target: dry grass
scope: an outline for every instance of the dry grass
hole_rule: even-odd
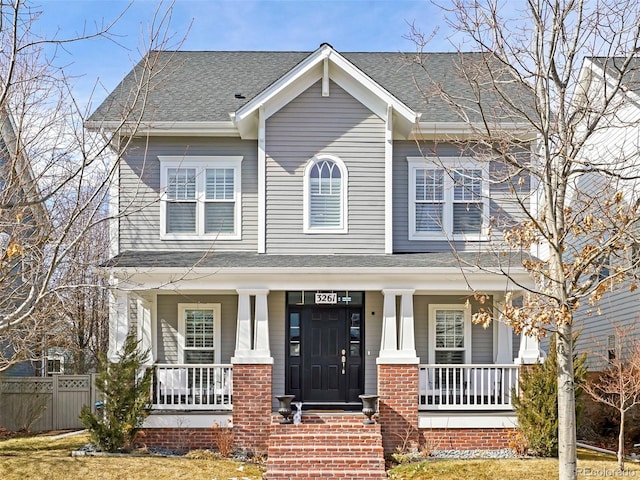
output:
[[[264,469],[255,465],[227,460],[176,458],[119,456],[115,457],[71,457],[69,452],[80,447],[88,442],[88,436],[77,436],[53,441],[50,437],[33,437],[0,441],[0,480],[21,480],[25,479],[48,480],[98,479],[103,480],[163,480],[184,479],[223,480],[247,478],[253,480],[261,479]]]
[[[398,480],[429,480],[433,479],[444,480],[493,480],[497,479],[508,480],[550,480],[558,477],[558,470],[557,459],[509,459],[507,460],[428,460],[420,463],[398,466],[390,471],[390,478]],[[640,478],[640,465],[636,463],[626,462],[624,475],[617,471],[617,464],[614,457],[584,450],[580,450],[578,463],[579,479],[606,478]]]

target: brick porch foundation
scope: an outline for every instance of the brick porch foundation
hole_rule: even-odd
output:
[[[418,364],[379,364],[378,369],[378,385],[379,407],[378,420],[381,425],[384,453],[393,453],[397,447],[417,447],[419,439],[418,428],[418,397],[416,393],[418,389]]]
[[[233,364],[233,413],[234,445],[236,450],[252,453],[266,453],[268,446],[271,424],[272,402],[272,364]]]
[[[419,430],[420,445],[425,446],[433,450],[447,450],[451,449],[466,450],[472,450],[476,449],[485,450],[489,450],[509,448],[509,437],[517,430],[514,428],[460,428],[452,429],[431,428]]]
[[[146,428],[138,439],[136,443],[141,446],[158,447],[181,451],[186,451],[198,449],[214,449],[216,446],[216,438],[217,432],[210,428]]]

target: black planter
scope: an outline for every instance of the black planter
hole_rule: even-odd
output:
[[[359,397],[362,401],[363,405],[362,412],[367,418],[362,422],[365,424],[375,424],[375,421],[371,417],[376,413],[377,409],[377,405],[378,395],[360,395]]]
[[[295,396],[293,395],[275,395],[279,402],[279,407],[278,412],[283,416],[283,420],[280,421],[281,424],[292,424],[292,418],[291,420],[292,412],[291,403]]]

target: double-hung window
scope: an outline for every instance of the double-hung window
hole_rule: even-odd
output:
[[[161,237],[166,238],[192,238],[206,236],[229,239],[240,239],[240,215],[241,209],[240,168],[242,157],[163,157],[160,157],[161,164]]]
[[[195,364],[211,364],[220,362],[220,315],[221,309],[220,304],[178,304],[179,315],[178,324],[179,346],[178,357],[178,363]]]
[[[346,233],[348,229],[347,224],[347,170],[345,165],[338,157],[331,155],[318,155],[310,160],[306,167],[304,177],[304,233]]]
[[[486,222],[489,213],[488,192],[488,184],[483,170],[469,159],[463,160],[456,158],[454,162],[440,159],[419,158],[409,157],[409,240],[428,239],[460,238],[469,239],[481,239],[486,233]]]

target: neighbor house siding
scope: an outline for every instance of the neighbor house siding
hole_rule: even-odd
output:
[[[378,117],[334,83],[330,83],[330,96],[322,98],[320,81],[312,86],[266,121],[267,178],[266,225],[267,252],[292,254],[303,253],[384,253],[384,130],[385,122]],[[308,161],[317,154],[332,154],[338,156],[346,165],[348,172],[348,234],[317,233],[303,234],[303,174]]]
[[[120,194],[119,203],[121,212],[119,245],[120,251],[133,250],[168,250],[173,248],[224,251],[257,251],[257,142],[230,138],[205,138],[175,137],[161,138],[153,137],[149,140],[137,139],[127,150],[124,160],[120,165]],[[241,167],[242,213],[242,238],[238,240],[226,240],[222,237],[199,240],[161,240],[160,235],[160,167],[159,156],[197,156],[243,156]]]
[[[237,305],[238,301],[236,295],[157,295],[158,338],[157,361],[161,363],[177,363],[178,359],[178,303],[221,303],[221,363],[229,363],[235,349],[236,326],[237,320]]]
[[[576,348],[579,353],[587,352],[588,367],[592,370],[601,370],[605,363],[604,359],[607,358],[608,342],[608,337],[615,334],[614,326],[631,327],[638,324],[639,312],[638,306],[640,299],[638,291],[631,292],[628,288],[618,286],[618,290],[610,292],[603,296],[598,305],[600,313],[596,312],[596,308],[587,306],[581,307],[576,315],[576,325],[580,332]],[[640,331],[636,328],[634,332],[637,339],[640,335]]]
[[[395,141],[393,151],[393,249],[395,253],[405,253],[451,251],[453,245],[456,251],[477,250],[479,246],[488,242],[468,241],[450,241],[445,238],[441,240],[409,240],[409,199],[413,189],[408,185],[409,175],[409,169],[407,157],[426,157],[457,158],[462,156],[460,149],[454,145],[442,143],[425,142],[418,144],[414,141]],[[529,197],[528,193],[530,183],[528,177],[524,177],[520,185],[517,179],[502,184],[491,181],[490,186],[489,214],[494,220],[494,234],[499,234],[503,228],[516,224],[525,219],[522,209],[514,199],[514,191],[527,205]],[[490,179],[503,178],[496,163],[491,163],[489,174]],[[480,164],[481,169],[486,169],[486,165]],[[516,190],[511,189],[514,184]]]

